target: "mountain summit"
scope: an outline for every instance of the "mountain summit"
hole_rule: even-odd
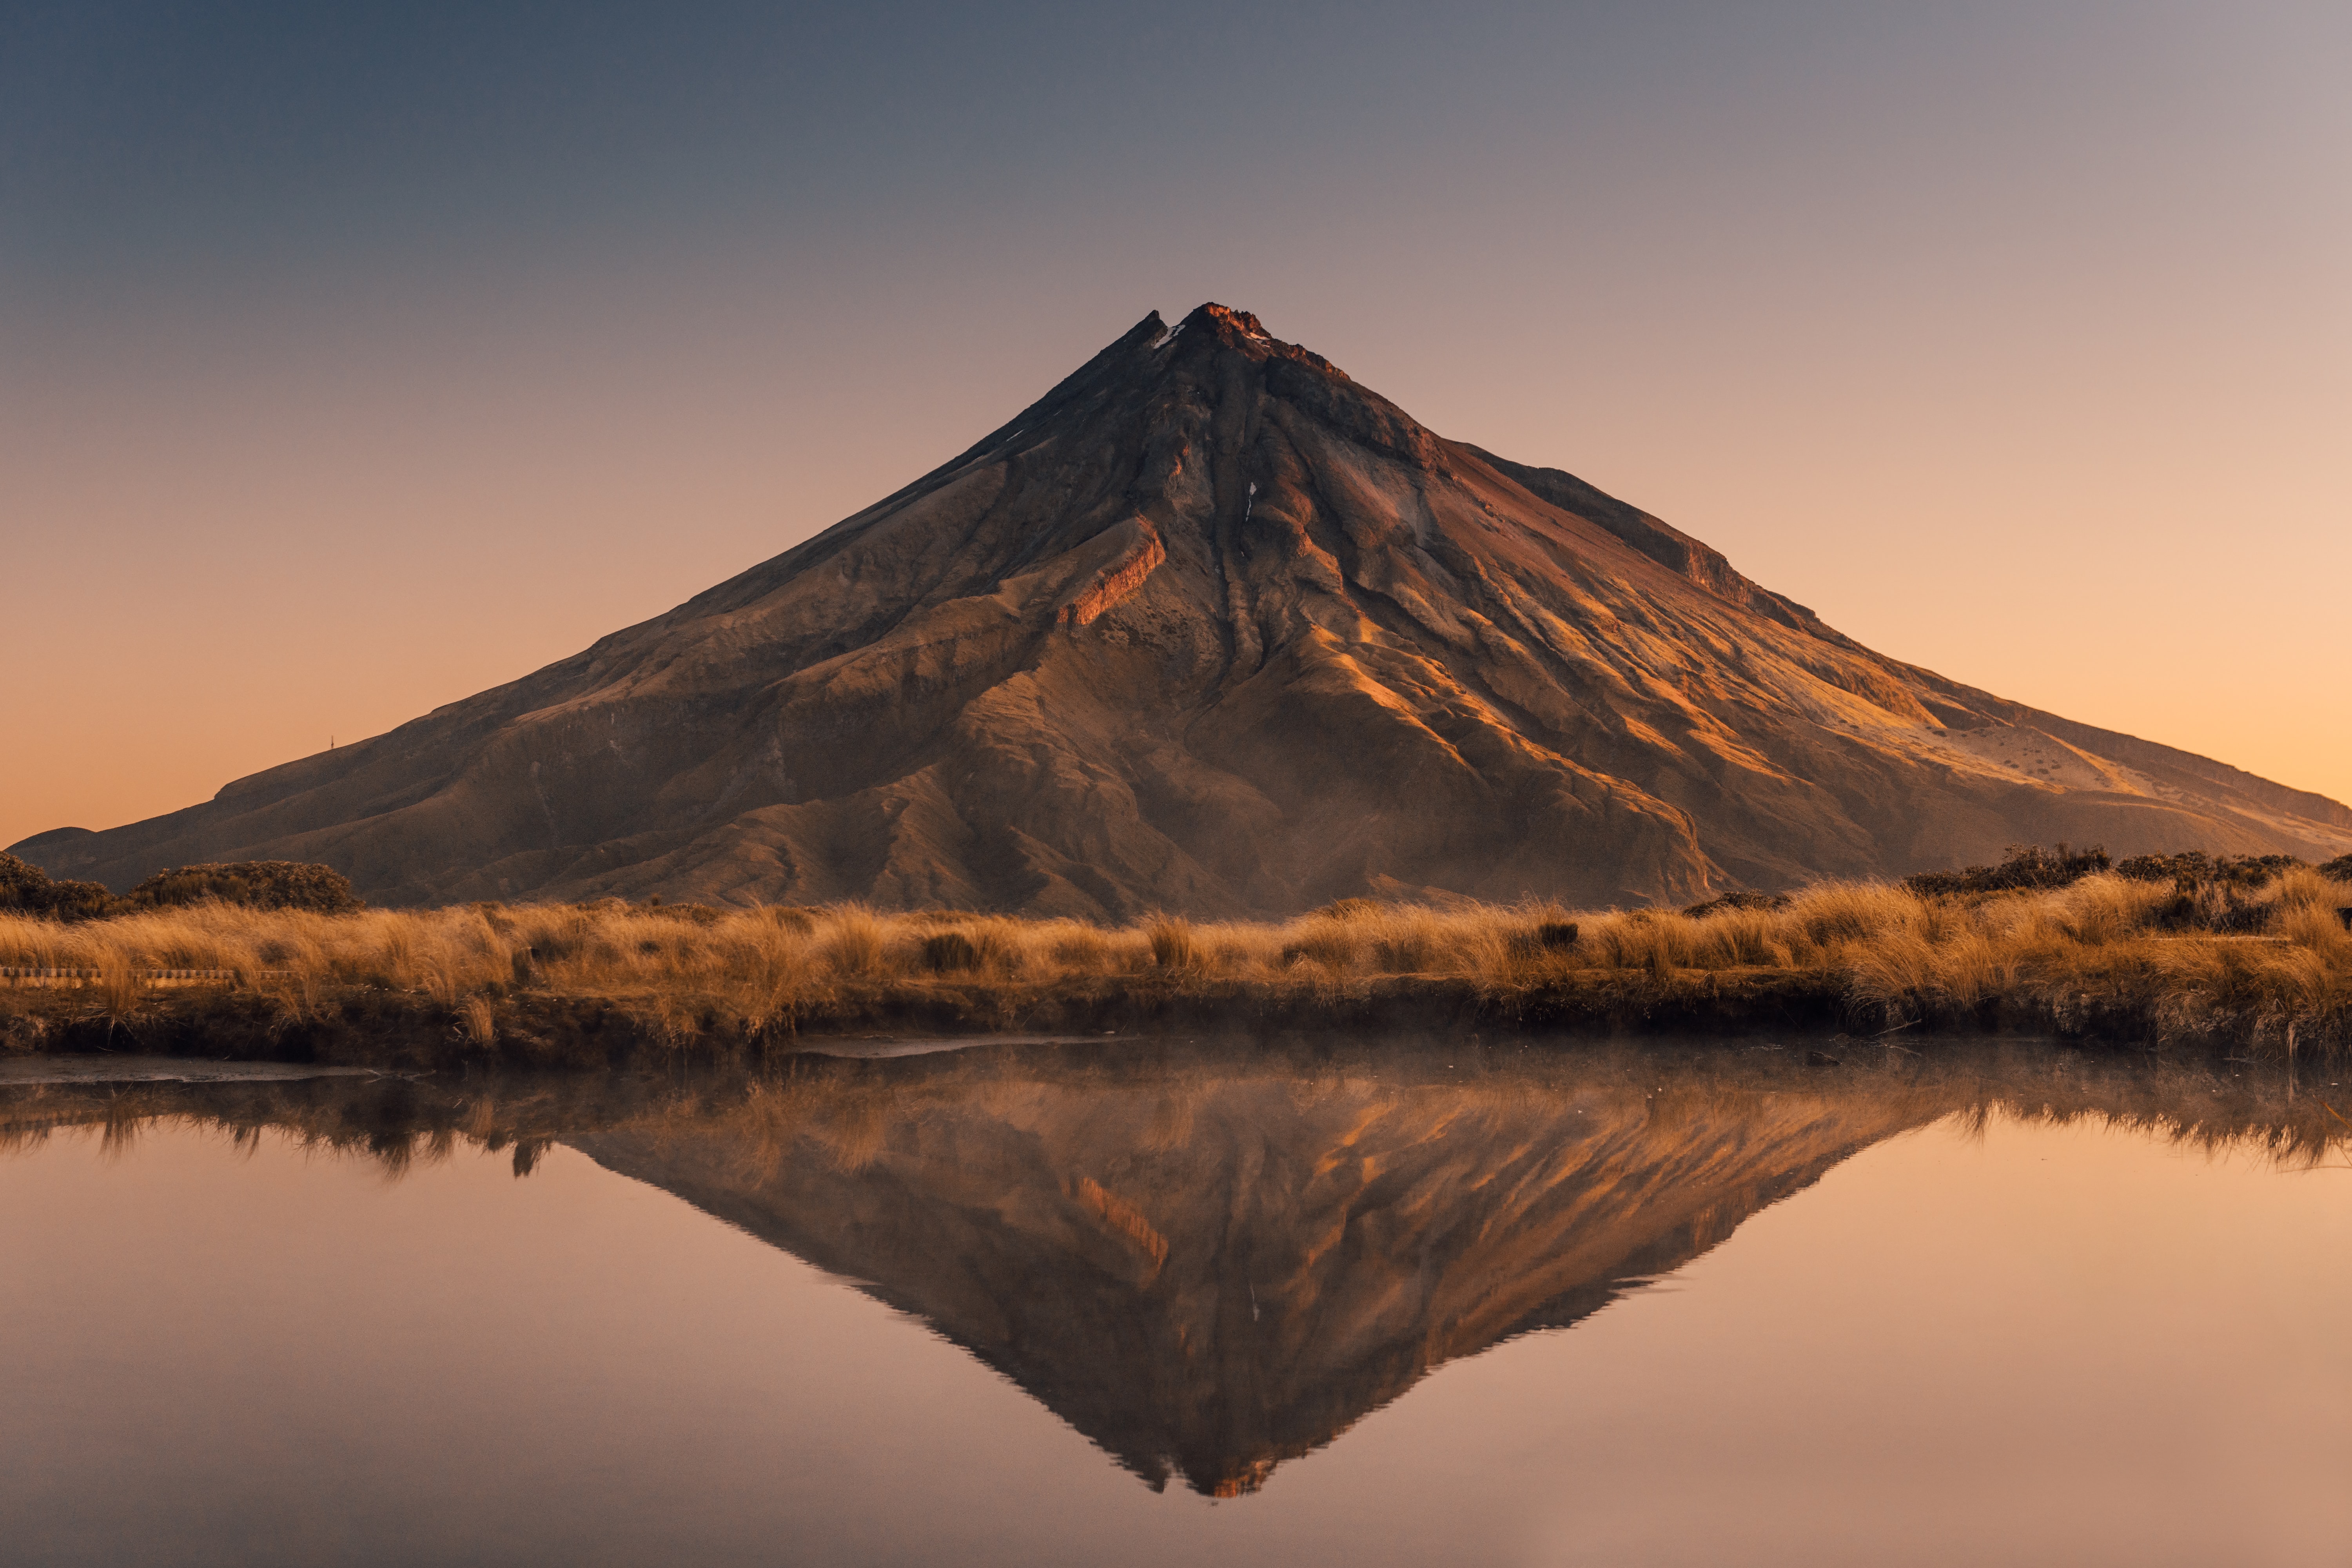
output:
[[[587,651],[378,736],[234,782],[208,804],[100,834],[59,830],[15,847],[53,873],[126,885],[167,865],[247,858],[327,862],[379,903],[618,895],[730,902],[840,900],[1118,917],[1160,906],[1206,916],[1291,912],[1341,895],[1552,897],[1580,904],[1696,899],[1727,887],[1906,872],[1990,857],[2012,841],[2099,841],[2116,853],[2182,848],[2329,856],[2352,847],[2352,810],[2206,759],[2038,712],[1873,653],[1739,574],[1705,544],[1571,477],[1439,437],[1312,352],[1275,339],[1247,312],[1205,304],[1171,329],[1155,311],[969,452],[817,537]]]

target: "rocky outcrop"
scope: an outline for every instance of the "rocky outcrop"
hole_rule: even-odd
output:
[[[205,805],[104,833],[40,835],[16,851],[53,873],[126,887],[167,865],[277,858],[332,865],[373,903],[645,895],[728,903],[845,899],[1114,917],[1161,906],[1209,916],[1289,912],[1344,895],[1687,902],[1732,886],[1779,888],[1820,876],[1895,875],[1993,858],[2011,842],[2101,842],[2116,854],[2183,849],[2330,857],[2352,847],[2352,811],[2183,752],[2042,714],[1872,653],[1738,573],[1706,545],[1558,470],[1523,466],[1438,437],[1313,353],[1275,339],[1249,313],[1205,305],[1172,330],[1152,314],[1003,428],[931,474],[793,550],[571,658],[374,738],[235,782]]]
[[[1056,613],[1056,619],[1083,628],[1137,592],[1150,573],[1166,560],[1166,552],[1156,531],[1139,518],[1133,531],[1134,537],[1112,563],[1095,573],[1075,597],[1064,604]]]

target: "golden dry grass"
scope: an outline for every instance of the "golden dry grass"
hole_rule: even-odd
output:
[[[1780,910],[1725,910],[1702,918],[1655,910],[1573,912],[1549,906],[1439,908],[1353,901],[1283,922],[1195,921],[1159,914],[1123,927],[944,911],[887,912],[859,906],[719,911],[600,905],[485,905],[331,916],[207,904],[73,925],[0,914],[0,965],[96,969],[112,977],[142,968],[232,969],[290,1020],[314,1016],[359,987],[417,997],[449,1014],[477,1046],[497,1038],[496,1001],[521,992],[614,1002],[680,1039],[717,1026],[757,1035],[821,1016],[845,992],[1031,986],[1147,976],[1166,986],[1250,982],[1325,996],[1382,976],[1428,976],[1507,993],[1608,980],[1665,980],[1685,973],[1809,975],[1835,989],[1856,1016],[1888,1027],[1916,1020],[1963,1019],[1995,1004],[2024,1005],[2063,1026],[2105,1009],[2135,1009],[2166,1036],[2229,1037],[2262,1047],[2341,1049],[2352,1026],[2352,939],[2335,911],[2352,901],[2352,887],[2299,868],[2265,891],[2274,908],[2263,936],[2168,932],[2157,924],[2172,889],[2102,874],[2050,892],[1927,898],[1893,884],[1816,885]],[[129,1016],[142,1004],[136,987],[110,977],[100,994],[110,1016]],[[1573,946],[1544,946],[1538,929],[1570,920],[1580,929]]]

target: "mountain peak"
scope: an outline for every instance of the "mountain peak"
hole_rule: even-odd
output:
[[[1189,314],[1182,324],[1187,327],[1199,327],[1227,339],[1251,339],[1270,342],[1274,341],[1253,313],[1212,302],[1204,302]]]
[[[1274,337],[1253,312],[1206,301],[1191,311],[1172,329],[1166,326],[1156,310],[1121,342],[1141,342],[1151,351],[1168,350],[1182,342],[1193,353],[1205,344],[1239,352],[1253,360],[1281,358],[1309,365],[1343,382],[1349,379],[1326,358],[1299,345]]]
[[[2327,858],[2352,847],[2352,810],[2177,752],[2040,713],[1871,652],[1742,576],[1701,542],[1566,474],[1447,441],[1244,310],[1208,302],[1171,328],[1153,311],[977,447],[814,538],[575,657],[363,742],[236,782],[209,803],[141,825],[26,846],[45,870],[127,886],[165,866],[236,858],[325,861],[375,903],[649,895],[730,903],[855,900],[1107,918],[1162,907],[1208,916],[1287,913],[1341,897],[1551,899],[1586,905],[1695,900],[1725,888],[1895,874],[1990,858],[2011,842],[2103,842],[2116,854],[2189,848]]]

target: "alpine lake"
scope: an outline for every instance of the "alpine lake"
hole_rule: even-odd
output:
[[[19,1057],[0,1061],[0,1559],[13,1564],[2315,1564],[2352,1563],[2352,1069],[2066,1047],[2027,1040],[1642,1042],[1144,1039],[841,1043],[730,1070],[407,1075],[176,1058]]]

